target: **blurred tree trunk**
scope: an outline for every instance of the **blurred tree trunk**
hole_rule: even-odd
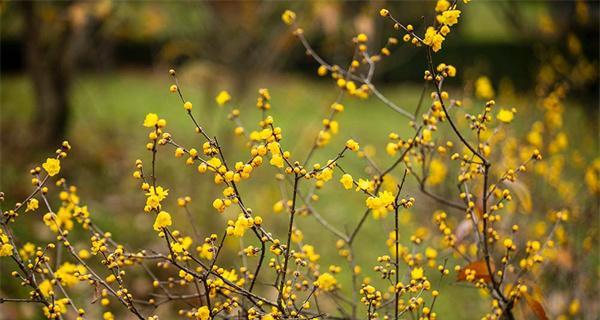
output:
[[[77,66],[87,57],[86,62],[97,65],[98,57],[94,58],[90,49],[93,44],[99,47],[102,28],[111,11],[111,6],[102,6],[102,2],[73,1],[50,3],[31,1],[21,2],[24,22],[23,37],[26,67],[32,83],[36,102],[36,111],[33,123],[35,136],[34,143],[40,146],[54,146],[65,138],[71,112],[70,100],[69,102],[72,81]],[[48,19],[48,11],[52,11],[53,19]]]
[[[23,38],[25,45],[25,58],[27,70],[31,79],[35,95],[36,107],[34,126],[35,137],[33,142],[41,146],[49,146],[55,144],[64,138],[70,113],[69,102],[69,91],[71,82],[72,62],[68,51],[71,28],[69,23],[64,23],[55,40],[50,45],[46,45],[43,36],[43,24],[37,9],[37,2],[23,2],[24,34]]]

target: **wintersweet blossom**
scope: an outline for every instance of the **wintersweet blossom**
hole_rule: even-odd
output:
[[[53,158],[47,158],[46,162],[43,163],[42,166],[49,176],[54,176],[60,172],[61,167],[60,160]]]
[[[327,272],[326,272],[322,274],[317,278],[318,287],[322,290],[327,291],[332,291],[336,289],[337,287],[337,281],[334,276]]]
[[[497,112],[496,118],[500,121],[504,123],[511,123],[514,118],[514,114],[511,110],[507,110],[503,108],[502,107],[498,113]]]
[[[354,181],[353,180],[352,176],[349,174],[344,174],[340,180],[340,182],[344,187],[347,190],[352,189]]]
[[[447,10],[437,17],[438,22],[439,22],[448,26],[452,26],[457,23],[458,23],[458,18],[460,17],[461,11],[459,10]]]
[[[171,215],[167,212],[166,211],[162,211],[158,213],[158,214],[153,225],[153,229],[156,231],[160,231],[164,228],[172,225]]]
[[[148,128],[153,127],[156,125],[159,119],[158,115],[155,113],[148,113],[145,118],[143,122],[143,126]]]
[[[352,151],[358,151],[359,149],[359,144],[355,141],[352,139],[348,139],[346,143],[346,147]]]
[[[290,25],[295,21],[296,17],[296,13],[290,10],[285,10],[282,15],[281,17],[284,23],[288,25]]]
[[[231,100],[231,96],[230,95],[227,91],[223,90],[219,92],[220,93],[216,96],[215,100],[219,106],[223,106]]]
[[[434,27],[428,27],[426,31],[425,36],[423,40],[423,43],[430,46],[434,52],[438,52],[442,47],[442,44],[445,39],[445,38],[442,34],[438,33]]]
[[[424,272],[422,268],[420,267],[418,267],[411,270],[411,278],[414,280],[419,280],[423,278],[424,276]]]

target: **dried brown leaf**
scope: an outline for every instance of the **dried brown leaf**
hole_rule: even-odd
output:
[[[527,304],[530,308],[537,319],[542,320],[548,320],[548,318],[544,309],[540,301],[533,296],[528,293],[525,293],[524,295]]]
[[[468,264],[461,269],[458,275],[458,281],[466,281],[466,269],[475,270],[475,279],[483,279],[487,283],[491,282],[491,277],[488,271],[487,265],[484,259],[480,259],[482,260],[475,261]],[[495,268],[493,263],[491,260],[490,263],[491,271],[494,272]]]

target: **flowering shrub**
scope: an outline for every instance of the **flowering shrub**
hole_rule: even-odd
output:
[[[128,311],[134,319],[158,319],[157,308],[170,303],[180,317],[194,319],[395,319],[404,318],[437,319],[436,301],[444,297],[452,302],[453,296],[442,291],[443,283],[455,283],[479,289],[488,307],[483,319],[515,319],[517,307],[528,317],[547,319],[541,275],[552,266],[562,267],[564,256],[574,245],[565,226],[593,208],[593,199],[600,191],[598,159],[588,166],[583,177],[590,197],[575,198],[572,181],[561,174],[567,154],[568,137],[562,128],[563,101],[568,88],[564,82],[541,78],[543,120],[536,121],[523,140],[510,126],[519,115],[516,108],[498,106],[490,79],[481,77],[475,81],[475,97],[467,98],[468,104],[443,88],[458,72],[454,65],[435,61],[435,56],[449,39],[462,14],[458,3],[441,0],[435,5],[435,22],[420,33],[411,25],[400,22],[385,8],[379,15],[402,34],[402,40],[422,51],[426,57],[423,94],[413,113],[385,97],[371,81],[379,61],[389,58],[400,41],[392,36],[378,52],[370,49],[367,35],[361,33],[352,39],[355,49],[348,67],[329,64],[311,47],[292,11],[286,10],[281,17],[318,65],[317,74],[322,77],[330,76],[340,90],[305,156],[290,153],[294,141],[270,114],[272,100],[268,89],[259,89],[256,106],[261,117],[257,127],[245,127],[228,91],[221,91],[215,99],[218,106],[230,108],[228,119],[234,124],[234,133],[248,148],[247,158],[233,159],[227,156],[227,147],[208,131],[194,113],[194,105],[184,97],[175,70],[169,70],[174,82],[169,91],[177,95],[194,129],[202,141],[201,148],[181,145],[168,131],[167,120],[149,112],[142,123],[148,131],[148,161],[137,160],[133,174],[146,201],[139,206],[147,213],[147,230],[156,234],[162,246],[136,250],[96,225],[78,190],[59,174],[71,148],[66,140],[51,158],[31,171],[33,190],[27,198],[1,213],[0,255],[14,262],[12,276],[31,292],[25,297],[1,297],[0,302],[38,302],[46,318],[89,318],[86,305],[76,303],[75,288],[87,286],[101,306],[103,319],[115,319],[113,312]],[[392,163],[386,167],[356,140],[349,137],[325,163],[313,162],[314,155],[340,135],[339,114],[344,112],[343,97],[360,99],[375,98],[397,113],[411,131],[407,137],[391,131],[385,150]],[[215,212],[231,218],[223,229],[200,237],[188,208],[191,197],[177,198],[177,205],[187,213],[189,220],[173,215],[165,200],[171,196],[171,187],[162,184],[156,165],[158,152],[171,152],[216,186],[222,195],[210,201]],[[319,192],[329,184],[365,201],[358,223],[345,230],[329,221],[327,214],[318,211]],[[273,200],[273,211],[288,214],[265,218],[250,206],[262,195],[241,192],[241,186],[263,172],[276,172],[274,183],[281,191],[281,198]],[[320,240],[306,241],[296,219],[314,219],[314,225],[335,237],[339,264],[321,265]],[[13,231],[21,214],[41,216],[43,222],[57,237],[50,243],[31,243]],[[388,252],[364,252],[356,249],[357,235],[376,219],[386,230]],[[418,209],[432,216],[430,221],[413,230],[404,227],[407,209],[420,207],[418,197],[430,205]],[[530,191],[551,189],[561,195],[556,208],[543,204]],[[240,264],[225,259],[225,240],[240,239]],[[580,298],[574,295],[568,305],[555,314],[580,314]],[[367,173],[349,172],[344,161],[365,161]],[[89,242],[73,243],[72,233],[84,231]],[[139,279],[152,284],[150,292],[134,288]],[[370,266],[357,264],[357,256],[369,256]],[[276,220],[285,220],[286,228],[281,232],[273,227]],[[588,235],[583,241],[590,251],[593,239]],[[193,235],[179,229],[192,223]],[[367,266],[380,280],[364,275]],[[442,184],[455,190],[438,193]],[[543,161],[542,150],[549,155],[550,161]],[[410,232],[408,242],[401,238]],[[407,187],[412,179],[416,188]],[[537,178],[545,182],[536,187]]]

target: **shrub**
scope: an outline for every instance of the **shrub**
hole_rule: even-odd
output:
[[[245,127],[228,91],[217,94],[216,104],[230,108],[229,119],[234,125],[234,134],[244,141],[249,151],[248,158],[231,160],[220,141],[201,125],[192,103],[184,98],[175,70],[169,70],[174,82],[169,91],[179,96],[185,113],[202,142],[202,149],[182,145],[167,130],[167,121],[150,112],[142,123],[148,130],[148,161],[137,160],[133,177],[138,181],[146,203],[140,205],[147,214],[147,230],[155,232],[162,246],[135,250],[96,224],[74,186],[59,174],[72,146],[65,141],[51,158],[31,171],[33,192],[10,210],[2,210],[0,255],[15,262],[12,276],[30,291],[29,296],[1,298],[0,302],[38,302],[47,318],[62,318],[69,314],[84,320],[89,304],[82,305],[74,297],[79,287],[89,286],[94,302],[99,299],[104,319],[115,319],[113,312],[129,311],[135,319],[158,319],[155,308],[170,303],[181,317],[206,320],[215,318],[282,319],[360,319],[437,318],[436,301],[444,296],[443,283],[462,283],[479,289],[489,305],[484,319],[514,319],[517,305],[528,306],[522,311],[541,319],[547,319],[539,277],[549,264],[561,267],[560,255],[575,249],[564,226],[573,215],[580,217],[587,211],[569,190],[569,180],[560,173],[569,141],[562,128],[563,104],[568,86],[562,81],[548,82],[541,78],[543,119],[535,123],[524,139],[511,126],[518,114],[516,109],[496,106],[494,89],[489,79],[482,76],[475,81],[475,97],[468,97],[468,104],[443,88],[458,72],[453,65],[434,61],[461,15],[457,2],[441,0],[436,3],[434,23],[419,34],[412,25],[398,22],[390,11],[381,8],[380,15],[403,35],[401,39],[426,55],[423,94],[412,113],[385,97],[372,82],[374,71],[381,59],[388,59],[399,40],[391,37],[379,51],[373,51],[365,33],[351,39],[355,49],[348,67],[329,64],[310,46],[292,11],[286,10],[281,17],[318,65],[317,74],[322,77],[330,76],[339,88],[339,96],[333,103],[305,157],[290,153],[295,138],[287,135],[270,114],[272,100],[268,89],[260,89],[256,104],[261,118],[256,129]],[[169,150],[214,183],[223,195],[210,200],[217,214],[235,214],[224,228],[200,239],[196,228],[193,235],[178,229],[194,222],[188,207],[191,197],[178,198],[177,203],[188,215],[188,219],[175,218],[165,203],[171,190],[160,184],[156,154]],[[349,137],[325,163],[315,163],[312,157],[339,134],[338,116],[344,111],[343,97],[360,99],[377,98],[405,121],[412,132],[407,137],[391,132],[385,150],[392,162],[387,166]],[[329,184],[365,201],[358,224],[344,230],[318,211],[319,191]],[[254,189],[242,194],[240,186],[270,165],[276,172],[273,184],[281,189],[281,199],[274,199],[273,210],[288,215],[264,218],[249,207],[253,201],[271,201]],[[305,241],[296,220],[305,216],[314,218],[317,227],[337,238],[338,263],[327,267],[321,264],[320,239]],[[13,231],[22,213],[41,216],[43,224],[56,234],[55,242],[26,242]],[[375,219],[386,229],[389,252],[358,251],[356,245],[357,235]],[[421,227],[410,231],[401,220],[403,211],[419,204],[418,195],[427,205],[418,209],[433,215],[431,221],[420,220]],[[225,239],[239,238],[242,245],[240,266],[225,260]],[[541,203],[531,190],[548,190],[559,190],[562,205],[552,208]],[[591,197],[598,197],[598,159],[586,171],[585,178]],[[379,280],[366,276],[356,257],[367,255]],[[82,229],[89,239],[84,249],[77,250],[71,233]],[[367,174],[350,171],[343,162],[365,160]],[[568,307],[570,314],[579,314],[579,300],[573,299]],[[139,280],[152,284],[150,292],[134,287]],[[285,220],[285,230],[272,229],[275,220]],[[541,149],[550,154],[551,163],[543,163]],[[535,179],[543,179],[543,185],[535,185]],[[345,199],[327,199],[333,204]],[[588,248],[593,238],[585,237]],[[413,188],[408,188],[409,180],[414,180]]]

